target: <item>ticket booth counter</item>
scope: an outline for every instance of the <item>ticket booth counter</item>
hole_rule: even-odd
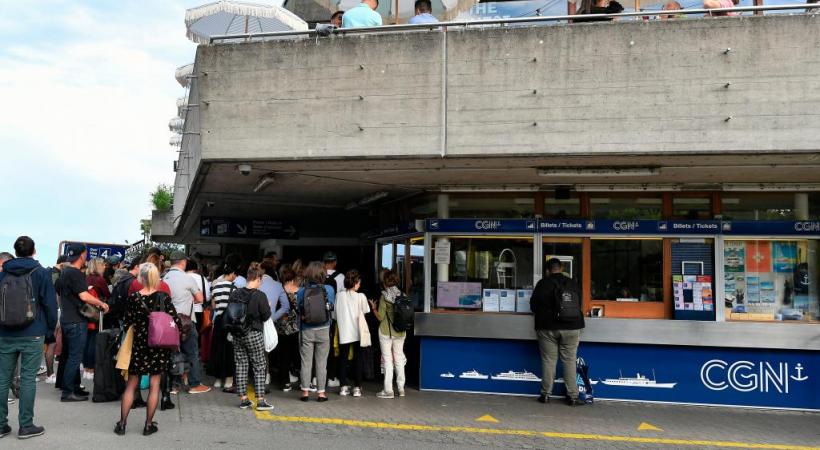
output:
[[[705,221],[672,221],[428,219],[424,236],[424,309],[417,316],[415,334],[421,341],[421,389],[432,390],[538,395],[541,370],[528,296],[542,276],[546,260],[554,257],[564,262],[564,273],[577,281],[581,289],[586,322],[579,354],[589,364],[596,397],[603,399],[804,409],[820,409],[820,333],[817,285],[819,257],[816,247],[820,232],[796,222],[764,223]],[[559,380],[554,393],[559,393],[564,380]]]

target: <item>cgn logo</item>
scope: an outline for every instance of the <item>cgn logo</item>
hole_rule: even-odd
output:
[[[722,360],[715,359],[705,362],[701,368],[700,377],[703,385],[711,390],[720,391],[730,388],[739,392],[759,392],[764,393],[775,392],[788,395],[791,383],[806,381],[809,377],[804,374],[804,368],[800,362],[792,366],[787,362],[771,363],[764,361],[755,363],[748,361],[737,361],[731,364]]]

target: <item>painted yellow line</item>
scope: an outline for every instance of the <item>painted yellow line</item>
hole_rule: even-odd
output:
[[[820,450],[820,447],[726,441],[700,440],[642,437],[578,433],[547,432],[528,430],[500,429],[458,426],[444,426],[396,423],[330,418],[274,415],[267,411],[255,411],[255,415],[258,420],[275,422],[335,425],[359,428],[389,429],[410,431],[485,434],[503,436],[536,437],[544,438],[582,440],[605,442],[622,442],[648,444],[698,446],[706,446],[726,448],[761,449],[776,450]],[[249,388],[249,397],[255,401],[253,391]]]

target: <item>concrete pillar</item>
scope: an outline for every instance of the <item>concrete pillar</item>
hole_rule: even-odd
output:
[[[437,199],[437,218],[445,219],[450,217],[449,206],[449,194],[438,194]],[[437,264],[437,281],[449,281],[449,264]],[[435,243],[441,242],[445,243],[448,242],[448,238],[438,238]]]
[[[794,193],[794,202],[795,220],[809,220],[809,198],[808,193]]]

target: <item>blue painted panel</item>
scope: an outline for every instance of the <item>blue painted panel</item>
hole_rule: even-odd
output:
[[[786,408],[820,409],[820,352],[747,349],[582,343],[578,353],[589,365],[595,398]],[[532,381],[505,381],[491,378],[505,372],[532,372],[536,377],[541,377],[541,365],[536,341],[525,341],[428,337],[421,340],[421,388],[426,389],[538,395],[541,383]],[[473,369],[488,379],[461,378],[462,374]],[[633,382],[638,374],[647,378],[643,381]],[[557,384],[553,394],[563,393]],[[440,376],[452,373],[452,378]]]

